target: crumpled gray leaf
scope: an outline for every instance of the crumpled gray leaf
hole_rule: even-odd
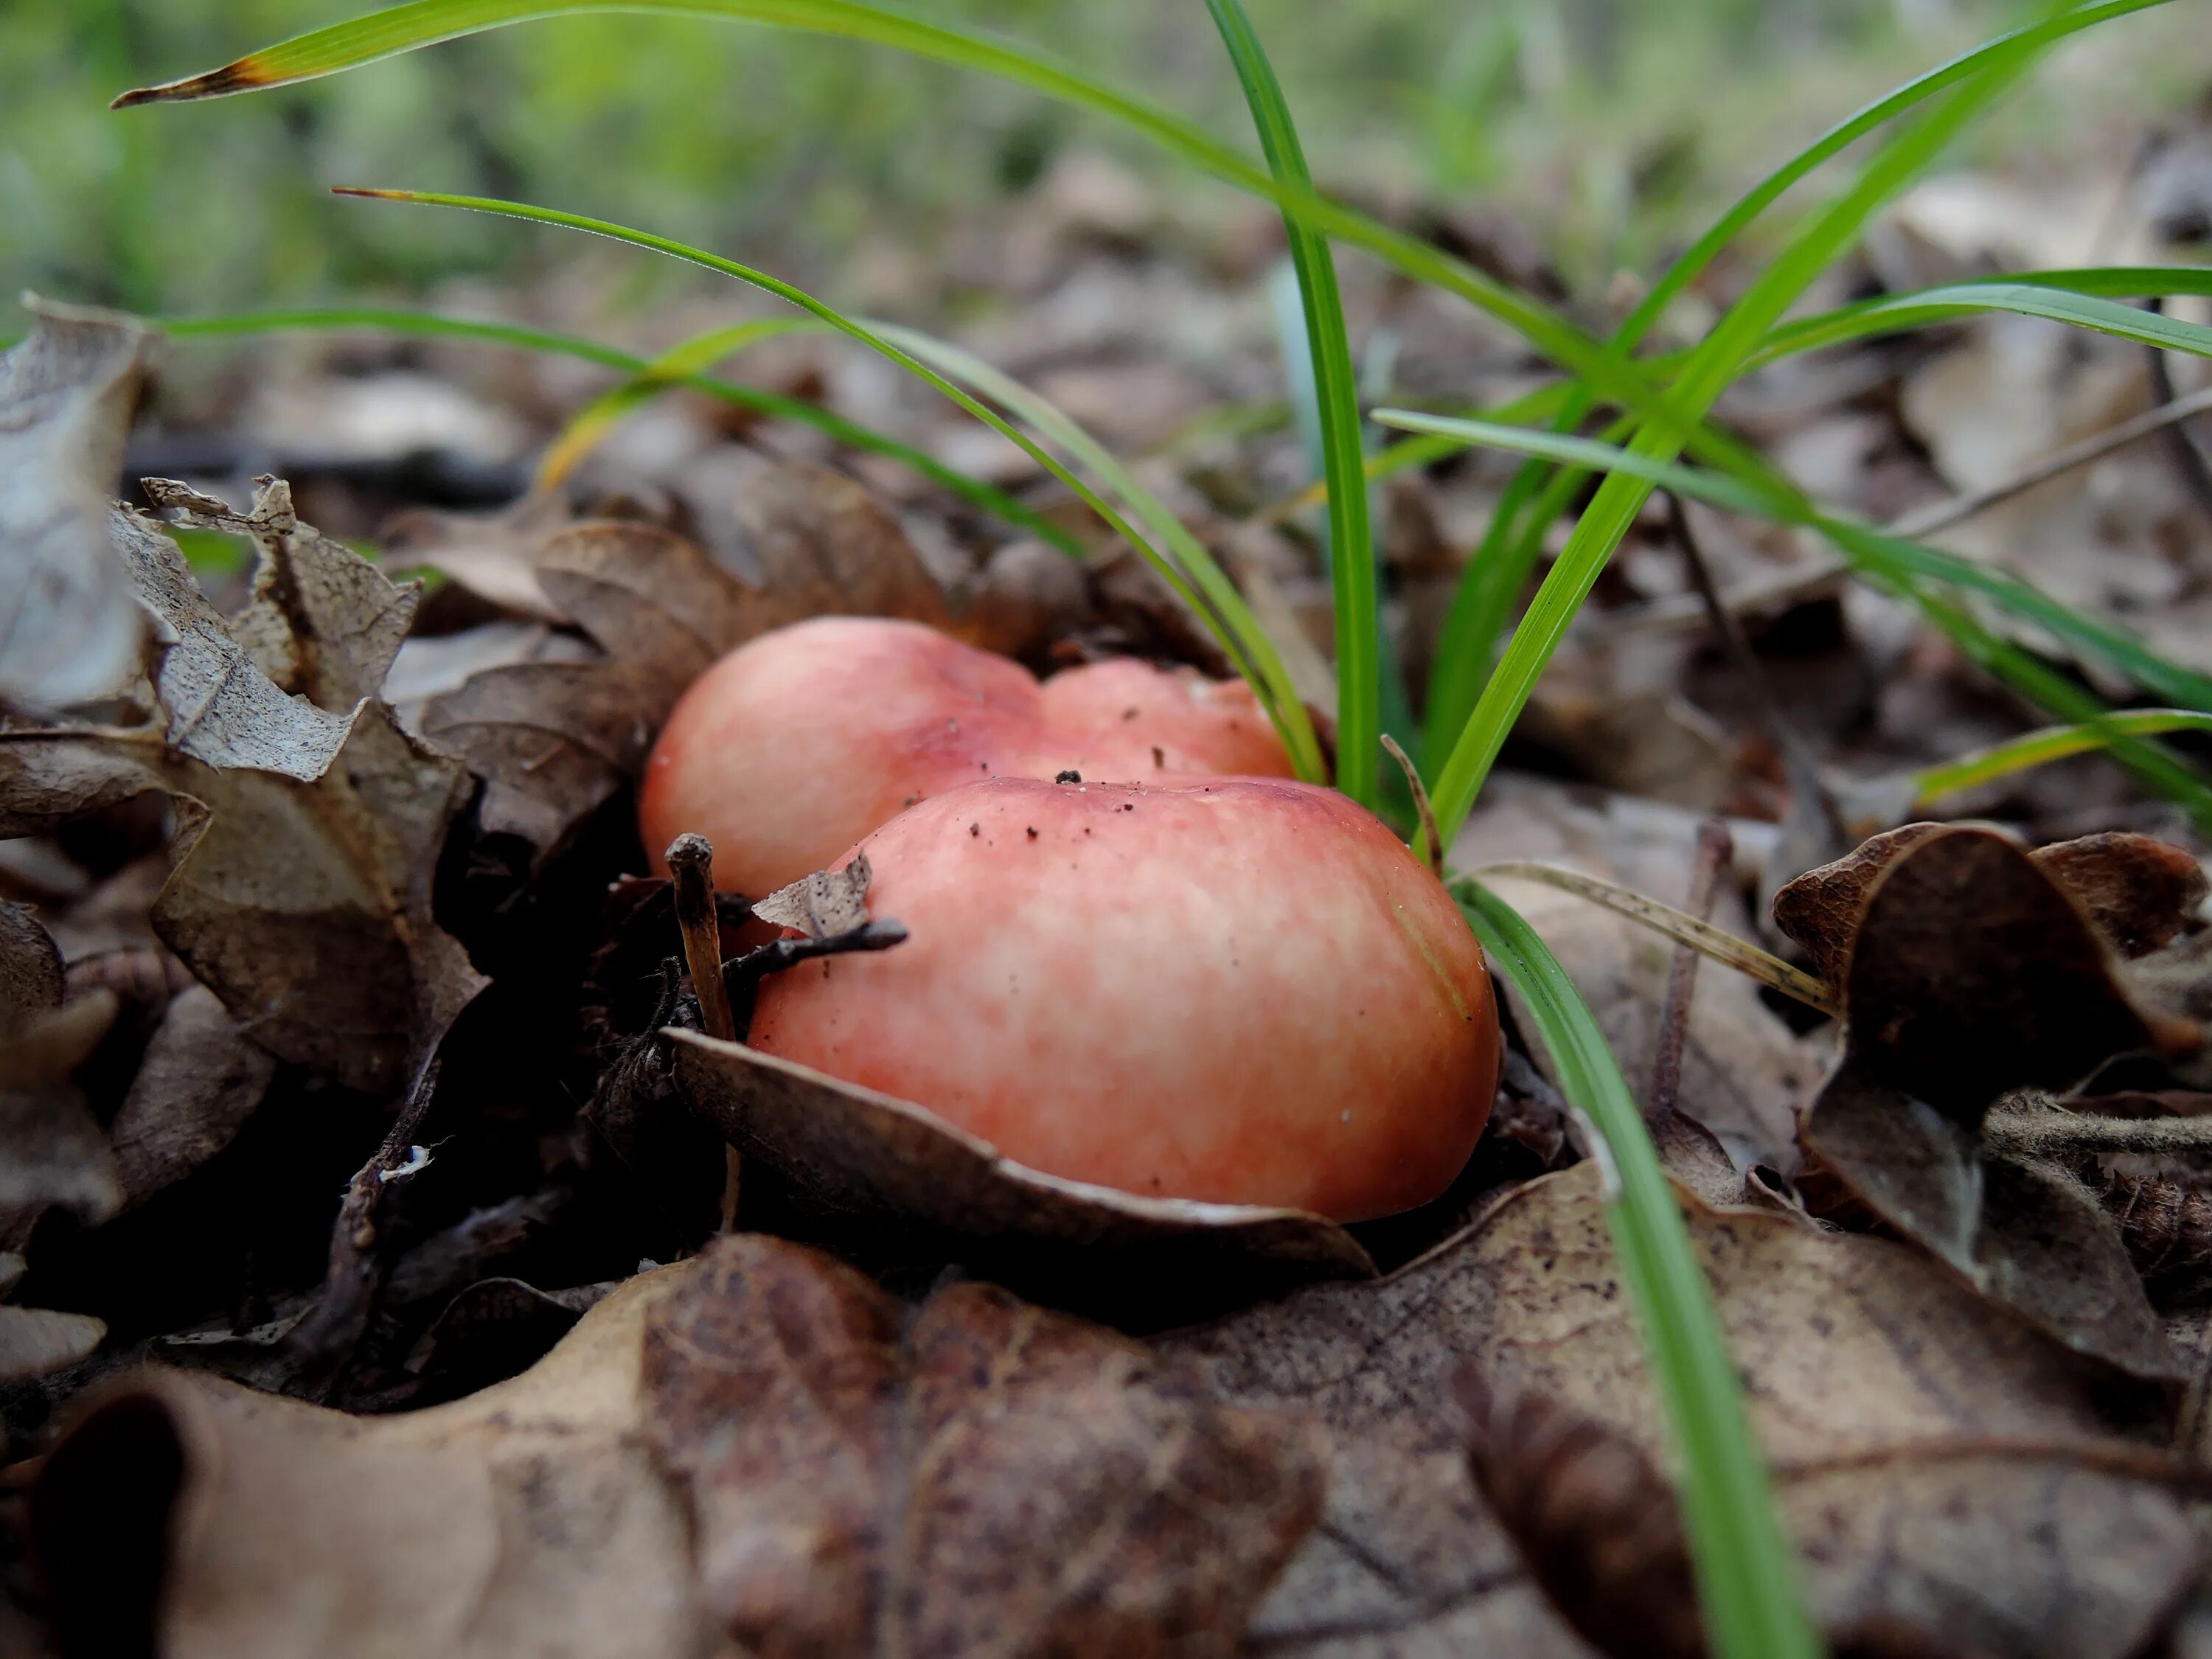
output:
[[[33,325],[26,338],[0,358],[0,691],[40,705],[59,706],[100,697],[128,680],[137,662],[143,624],[109,537],[109,500],[121,467],[131,416],[155,337],[132,318],[31,301]]]
[[[814,872],[756,902],[751,908],[755,920],[796,930],[811,939],[823,939],[851,933],[866,926],[869,919],[866,899],[872,873],[865,853],[856,853],[842,870]]]
[[[310,782],[324,775],[350,732],[357,703],[341,714],[285,693],[258,667],[233,636],[228,623],[199,591],[176,544],[157,523],[131,508],[115,507],[109,517],[114,545],[137,593],[153,620],[161,658],[153,675],[155,695],[166,716],[164,738],[169,748],[214,767],[261,769]]]
[[[193,622],[225,649],[223,681],[275,700],[270,719],[344,715],[343,743],[309,779],[285,763],[301,751],[281,744],[270,765],[240,763],[265,730],[256,724],[220,764],[166,746],[162,727],[0,732],[0,836],[40,834],[83,813],[152,789],[168,793],[175,808],[174,868],[152,912],[156,932],[262,1048],[368,1092],[392,1092],[483,981],[432,915],[432,884],[449,823],[471,795],[475,782],[461,763],[405,733],[378,696],[416,599],[349,550],[295,521],[283,486],[270,480],[245,515],[176,486],[156,489],[203,522],[252,535],[262,549],[254,600],[233,637],[201,599]],[[152,567],[189,584],[167,538],[142,520]]]

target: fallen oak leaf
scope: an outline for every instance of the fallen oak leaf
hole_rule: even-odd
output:
[[[1808,1114],[1801,1134],[1807,1153],[1882,1221],[1929,1251],[1982,1293],[2015,1310],[2067,1344],[2142,1376],[2172,1376],[2177,1364],[2114,1225],[2087,1188],[2062,1168],[2038,1158],[1999,1156],[1983,1146],[1983,1119],[1997,1098],[2021,1088],[2065,1088],[2116,1054],[2153,1047],[2155,1026],[2115,976],[2114,958],[2081,908],[2009,839],[1986,830],[1940,827],[1899,848],[1869,884],[1847,957],[1845,1049]]]
[[[913,1314],[858,1273],[815,1253],[757,1235],[722,1239],[702,1259],[696,1287],[667,1305],[646,1332],[648,1432],[658,1457],[690,1492],[704,1594],[732,1638],[750,1652],[793,1656],[856,1653],[1133,1656],[1231,1654],[1255,1604],[1320,1510],[1323,1472],[1311,1430],[1293,1415],[1222,1408],[1139,1343],[972,1282],[937,1291]]]
[[[65,705],[104,696],[131,678],[143,629],[127,580],[108,538],[109,495],[121,470],[128,428],[156,336],[132,318],[32,301],[33,329],[0,359],[0,692],[47,707]]]
[[[58,951],[50,936],[23,906],[0,905],[0,1247],[20,1249],[30,1226],[45,1210],[59,1205],[93,1224],[105,1219],[118,1208],[123,1199],[108,1139],[72,1079],[114,1023],[118,1006],[115,994],[101,988],[64,1001],[65,982]]]

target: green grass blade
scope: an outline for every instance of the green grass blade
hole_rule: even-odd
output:
[[[379,307],[339,307],[276,309],[214,315],[158,318],[150,320],[173,338],[249,337],[274,333],[363,331],[419,337],[439,337],[568,357],[636,377],[651,369],[650,360],[586,338],[520,326]],[[811,426],[840,443],[897,460],[983,511],[1077,557],[1083,546],[1066,530],[995,486],[957,471],[911,446],[805,400],[702,374],[686,374],[675,383],[744,410]]]
[[[1906,580],[1930,580],[1984,594],[2012,613],[2044,628],[2072,646],[2091,652],[2126,673],[2145,690],[2182,705],[2212,710],[2212,678],[2162,659],[2126,631],[2054,599],[2017,577],[1933,547],[1820,512],[1791,491],[1653,459],[1600,441],[1411,411],[1382,410],[1373,418],[1395,428],[1459,436],[1465,441],[1597,471],[1617,471],[1715,507],[1811,530],[1828,539],[1859,569]]]
[[[1033,48],[862,0],[416,0],[258,51],[214,71],[123,94],[117,107],[222,96],[316,79],[415,49],[517,23],[595,12],[646,13],[757,23],[879,45],[1006,80],[1120,122],[1182,159],[1283,209],[1314,231],[1367,251],[1410,276],[1468,301],[1519,334],[1544,356],[1589,381],[1602,396],[1656,417],[1674,421],[1667,399],[1643,368],[1591,337],[1559,313],[1425,241],[1305,188],[1279,180],[1201,128],[1146,98],[1123,91]],[[1691,420],[1693,449],[1704,459],[1748,458],[1723,435]]]
[[[2151,736],[2178,731],[2212,731],[2212,714],[2175,709],[2147,709],[2112,713],[2090,721],[2032,732],[1920,772],[1916,778],[1916,806],[2053,762],[2111,746],[2117,737]]]
[[[1953,284],[1869,301],[1781,326],[1770,333],[1746,363],[1752,368],[1784,356],[1993,312],[2044,319],[2151,346],[2201,356],[2212,356],[2212,328],[2127,305],[2081,289],[2014,279]],[[2212,270],[2162,275],[2115,270],[2112,292],[2138,295],[2212,295]],[[2066,273],[2080,280],[2093,273]]]
[[[1202,562],[1189,569],[1142,536],[1125,516],[1027,434],[899,345],[804,291],[766,272],[657,234],[565,211],[491,198],[431,192],[341,189],[339,194],[477,211],[582,231],[696,264],[768,292],[886,357],[1013,442],[1079,496],[1109,526],[1134,546],[1211,629],[1275,720],[1301,777],[1321,777],[1320,751],[1302,703],[1279,694],[1291,682],[1271,644],[1238,601],[1224,611],[1209,603],[1201,588],[1234,592],[1194,538],[1187,541]]]
[[[1331,579],[1334,596],[1338,699],[1337,787],[1370,808],[1377,804],[1382,702],[1376,563],[1369,508],[1357,383],[1332,252],[1327,238],[1286,211],[1285,223],[1303,312],[1328,493]],[[1277,77],[1239,0],[1206,0],[1237,74],[1271,173],[1277,182],[1308,192],[1312,184],[1296,129]]]
[[[1480,883],[1462,878],[1453,893],[1496,967],[1522,992],[1557,1068],[1563,1092],[1595,1125],[1607,1160],[1607,1212],[1620,1273],[1636,1310],[1658,1400],[1680,1459],[1680,1497],[1709,1639],[1718,1659],[1816,1659],[1823,1649],[1801,1591],[1801,1577],[1749,1419],[1714,1300],[1699,1267],[1675,1192],[1664,1173],[1643,1119],[1596,1022],[1557,959],[1518,912]]]
[[[1632,350],[1677,298],[1737,237],[1796,185],[1860,139],[1932,97],[1963,82],[2021,51],[2037,51],[2081,30],[2164,3],[2168,0],[2103,0],[2103,3],[2069,9],[2001,35],[1928,71],[1846,118],[1755,185],[1678,258],[1625,321],[1616,338],[1617,350]]]
[[[712,331],[682,343],[650,362],[642,372],[599,396],[573,416],[540,460],[534,484],[539,489],[556,489],[626,416],[681,384],[686,376],[700,374],[757,342],[820,325],[809,318],[759,319]]]
[[[1963,610],[1926,591],[1929,580],[1982,593],[2075,647],[2097,654],[2156,695],[2212,711],[2212,678],[2164,660],[2134,637],[2011,576],[1951,554],[1821,514],[1790,491],[1659,460],[1594,440],[1405,411],[1377,410],[1376,421],[1401,429],[1455,434],[1474,441],[1591,470],[1619,471],[1729,511],[1756,515],[1814,531],[1832,542],[1860,575],[1914,605],[1974,659],[2051,713],[2077,722],[2102,718],[2103,707],[2078,686],[1984,628]],[[2159,746],[2122,734],[2112,741],[2115,755],[2161,793],[2185,804],[2199,820],[2212,824],[2212,791],[2200,775]]]
[[[1674,415],[1641,426],[1631,450],[1665,462],[1680,454],[1691,436],[1688,422],[1701,421],[1770,328],[1857,235],[1868,220],[2027,69],[2034,51],[2017,47],[1992,56],[1988,65],[1877,150],[1851,186],[1809,218],[1691,356],[1673,389]],[[1434,783],[1432,803],[1446,845],[1464,821],[1498,754],[1574,617],[1651,492],[1650,482],[1618,471],[1608,475],[1529,605]]]
[[[1744,230],[1793,186],[1855,142],[1930,98],[2022,50],[2035,50],[2087,27],[2161,3],[2163,0],[2108,0],[2028,25],[1941,64],[1844,120],[1754,185],[1671,265],[1613,336],[1610,350],[1623,359],[1633,352],[1673,302]],[[1504,585],[1494,562],[1501,547],[1512,546],[1522,571],[1533,567],[1533,553],[1510,540],[1510,526],[1494,520],[1455,597],[1433,661],[1423,751],[1427,765],[1437,766],[1475,707],[1475,686],[1488,672],[1504,613],[1498,610],[1497,588]],[[1523,498],[1536,488],[1536,468],[1524,467],[1514,484]],[[1562,418],[1554,429],[1571,432],[1578,421]],[[1517,583],[1504,602],[1508,607],[1519,594]]]

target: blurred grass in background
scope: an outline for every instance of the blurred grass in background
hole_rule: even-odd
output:
[[[828,266],[865,231],[926,240],[956,209],[1021,190],[1070,143],[1113,149],[1150,173],[1158,156],[1022,91],[849,44],[648,17],[578,17],[471,40],[277,96],[117,117],[105,105],[120,89],[191,70],[362,9],[355,0],[6,0],[0,18],[0,293],[30,287],[60,296],[173,312],[422,288],[453,274],[510,276],[544,250],[441,216],[362,216],[325,195],[329,183],[371,183],[521,197],[681,233],[696,243]],[[1483,202],[1522,217],[1586,297],[1620,268],[1647,268],[1764,163],[1869,94],[1986,33],[2011,12],[2000,0],[1254,0],[1323,187],[1407,201]],[[1014,33],[1238,134],[1242,104],[1198,0],[933,0],[919,9]],[[2100,112],[2152,118],[2195,90],[2157,82],[2159,57],[2130,58],[2126,75],[2086,75],[2022,100],[1980,143],[2019,159],[2023,143],[2063,153]],[[2062,130],[2049,120],[2051,96],[2069,99]]]

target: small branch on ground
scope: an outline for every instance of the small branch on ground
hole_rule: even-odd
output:
[[[429,1161],[416,1140],[435,1091],[440,1066],[434,1054],[423,1061],[405,1103],[378,1150],[349,1181],[333,1231],[323,1295],[315,1310],[293,1335],[292,1343],[317,1386],[317,1398],[325,1396],[366,1332],[382,1279],[377,1253],[379,1203],[392,1181],[416,1173]]]
[[[723,971],[719,920],[711,877],[714,848],[704,836],[690,832],[678,836],[664,854],[672,874],[674,900],[687,965],[699,1004],[702,1027],[708,1036],[726,1042],[736,1042],[737,1034]],[[726,1147],[726,1182],[721,1206],[720,1229],[725,1233],[733,1231],[740,1187],[741,1158],[734,1146]]]

